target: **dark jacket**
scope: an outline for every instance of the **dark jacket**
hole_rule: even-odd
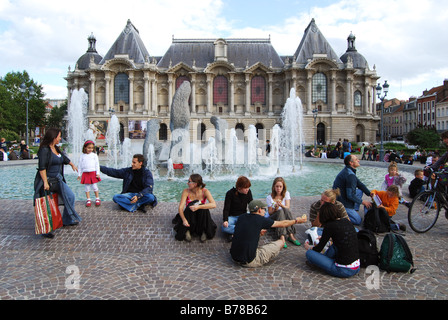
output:
[[[336,177],[333,185],[333,189],[340,188],[341,195],[337,197],[338,201],[342,202],[345,208],[354,209],[356,203],[360,204],[363,202],[356,197],[356,190],[357,188],[363,191],[366,195],[370,196],[370,190],[357,178],[356,174],[356,170],[349,166],[346,166]]]
[[[50,147],[41,147],[38,152],[38,166],[37,171],[34,182],[34,188],[35,192],[34,196],[34,200],[40,197],[44,196],[43,182],[40,175],[40,171],[47,170],[50,164],[52,153]],[[64,182],[66,182],[64,176],[64,165],[69,164],[71,160],[62,152],[61,153],[63,160],[63,164],[61,167],[61,174]]]
[[[223,216],[223,222],[228,221],[228,216],[240,216],[240,215],[248,212],[247,207],[248,203],[250,203],[253,199],[252,194],[250,189],[247,194],[239,193],[235,187],[231,188],[226,194],[224,203]]]
[[[123,179],[122,193],[127,193],[130,185],[132,181],[134,175],[132,167],[125,168],[119,169],[110,168],[105,166],[100,166],[100,171],[105,174],[112,177],[116,178]],[[139,198],[148,193],[153,193],[153,188],[154,182],[152,174],[150,170],[144,168],[142,178],[143,188],[140,192],[138,196]]]

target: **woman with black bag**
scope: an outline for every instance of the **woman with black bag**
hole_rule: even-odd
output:
[[[51,128],[47,130],[38,150],[38,166],[34,184],[34,201],[38,198],[45,196],[45,191],[57,193],[59,201],[64,203],[64,208],[62,218],[64,226],[71,226],[76,225],[82,220],[75,209],[75,196],[73,192],[66,183],[64,176],[64,165],[69,164],[75,172],[77,168],[64,153],[63,154],[58,146],[61,139],[61,130],[57,128]],[[44,237],[53,238],[55,234],[51,233],[43,234]]]

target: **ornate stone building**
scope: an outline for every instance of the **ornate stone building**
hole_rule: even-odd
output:
[[[227,121],[229,128],[242,129],[244,133],[249,125],[255,125],[258,130],[260,140],[269,139],[271,128],[277,123],[281,123],[281,111],[293,87],[302,101],[304,113],[304,131],[307,144],[312,144],[315,138],[325,143],[335,143],[340,138],[347,138],[351,141],[375,141],[379,120],[375,112],[376,98],[375,88],[378,77],[375,68],[371,70],[366,60],[355,48],[355,37],[350,34],[346,53],[339,58],[319,29],[313,19],[305,30],[303,37],[295,53],[290,56],[279,56],[271,43],[270,39],[173,39],[170,47],[162,57],[150,56],[135,26],[129,20],[123,31],[103,58],[95,49],[96,40],[92,34],[88,39],[89,45],[87,52],[79,58],[73,71],[69,70],[66,78],[68,91],[83,88],[89,95],[89,105],[88,118],[91,123],[107,122],[112,111],[116,114],[122,126],[122,136],[137,139],[143,138],[147,120],[156,118],[160,120],[159,140],[170,138],[169,125],[170,107],[175,91],[183,81],[190,81],[192,92],[189,100],[191,116],[190,135],[199,137],[205,130],[214,128],[209,119],[213,115]],[[317,118],[313,118],[313,109],[318,109]]]

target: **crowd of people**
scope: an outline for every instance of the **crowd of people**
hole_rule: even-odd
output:
[[[32,159],[33,157],[28,146],[24,140],[20,140],[22,141],[18,145],[16,140],[8,141],[2,136],[0,139],[0,161],[4,161],[17,160],[21,159],[23,160],[28,159]]]
[[[294,246],[302,246],[296,237],[295,224],[303,224],[309,220],[320,236],[318,241],[305,241],[306,258],[308,263],[321,269],[331,275],[339,277],[350,277],[359,272],[360,264],[357,242],[357,233],[362,226],[363,217],[360,207],[364,206],[364,215],[373,205],[372,197],[377,196],[382,202],[377,207],[385,210],[390,218],[391,226],[405,231],[405,227],[394,223],[392,219],[400,203],[407,204],[403,200],[401,188],[406,180],[399,172],[395,162],[391,162],[382,184],[378,190],[369,190],[356,175],[360,162],[357,156],[348,152],[344,158],[344,167],[335,178],[332,188],[322,192],[321,199],[310,206],[308,219],[307,214],[297,214],[298,208],[291,208],[291,195],[283,178],[277,177],[273,180],[271,189],[263,200],[253,199],[250,180],[245,176],[240,176],[233,187],[226,192],[223,208],[221,230],[230,243],[230,254],[235,263],[244,267],[260,267],[273,259],[290,244]],[[87,207],[91,207],[90,191],[95,193],[95,206],[101,206],[98,184],[101,180],[100,173],[123,180],[121,193],[114,196],[112,200],[127,212],[146,211],[147,206],[155,207],[158,201],[153,193],[154,180],[150,170],[143,166],[144,158],[140,153],[133,156],[131,167],[117,169],[100,166],[93,141],[86,141],[77,168],[60,149],[61,131],[56,128],[51,128],[46,131],[38,152],[38,169],[34,183],[35,199],[49,191],[57,193],[64,204],[63,219],[64,226],[75,226],[82,220],[75,208],[75,195],[67,184],[64,177],[64,165],[70,165],[74,171],[78,172],[80,183],[85,185]],[[217,226],[209,212],[216,207],[216,203],[210,191],[199,174],[190,174],[187,185],[181,194],[177,213],[173,219],[176,240],[190,242],[196,235],[202,243],[215,237]],[[421,191],[423,176],[421,169],[409,186],[412,196]],[[272,228],[275,240],[259,247],[260,237],[266,234]],[[441,159],[433,158],[430,166],[438,166],[448,158],[446,154]],[[49,238],[55,237],[53,232],[42,236]],[[448,136],[442,136],[443,141],[448,145]]]

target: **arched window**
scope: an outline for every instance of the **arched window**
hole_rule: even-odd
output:
[[[238,125],[237,123],[235,127],[236,135],[238,140],[244,140],[244,131],[245,129],[244,124],[240,123],[238,123]]]
[[[159,140],[164,141],[166,141],[168,138],[167,125],[163,123],[161,123],[159,129]]]
[[[203,123],[199,123],[198,126],[197,135],[197,139],[198,141],[202,141],[205,140],[206,136],[205,138],[206,125]]]
[[[323,103],[327,103],[327,81],[326,76],[322,73],[318,73],[313,76],[312,81],[312,102],[315,103],[319,100],[325,102]]]
[[[129,103],[129,82],[128,75],[124,73],[118,73],[115,78],[114,81],[114,103],[116,104],[120,101],[124,101],[124,103]]]
[[[214,78],[213,85],[213,104],[215,105],[219,103],[221,103],[227,105],[228,103],[228,81],[226,77],[221,75],[219,75]]]
[[[354,106],[357,107],[361,107],[362,105],[362,95],[360,91],[356,91],[354,94]]]
[[[265,136],[264,133],[264,125],[261,123],[257,123],[255,126],[257,134],[257,136],[260,141],[264,141]]]
[[[251,104],[260,103],[263,105],[267,104],[266,103],[266,82],[264,77],[260,76],[255,76],[252,78],[251,85]]]

